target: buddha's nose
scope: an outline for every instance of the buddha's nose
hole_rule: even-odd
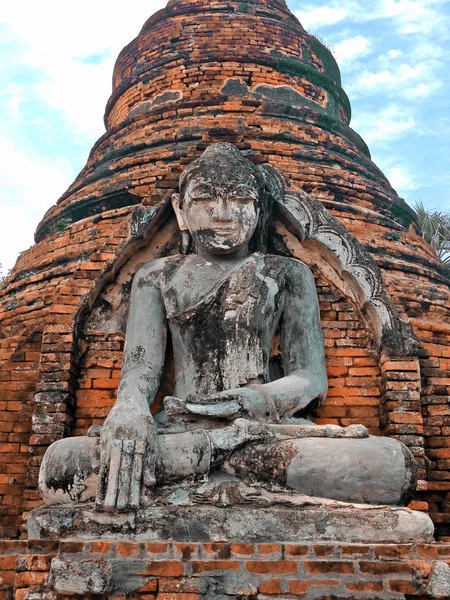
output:
[[[229,204],[226,198],[227,197],[219,196],[216,203],[213,215],[215,219],[222,221],[228,221],[231,217],[229,208]]]

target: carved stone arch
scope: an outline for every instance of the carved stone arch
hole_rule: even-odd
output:
[[[150,245],[159,231],[163,228],[173,215],[170,203],[170,197],[168,197],[163,204],[153,208],[147,208],[142,205],[137,206],[128,217],[128,225],[129,233],[128,238],[121,248],[117,256],[107,264],[99,277],[95,286],[79,305],[74,321],[74,337],[77,344],[85,321],[89,314],[100,297],[105,288],[115,280],[118,274],[127,262]]]
[[[372,256],[345,227],[318,201],[298,188],[289,187],[280,173],[269,164],[260,166],[264,174],[269,192],[272,197],[274,212],[289,229],[301,242],[314,241],[323,248],[344,277],[348,277],[355,282],[358,289],[361,309],[369,313],[372,318],[380,349],[389,354],[409,356],[417,353],[418,345],[414,338],[410,324],[401,319],[385,287],[380,270]],[[169,218],[171,213],[169,198],[164,205],[149,209],[139,205],[131,214],[129,239],[115,259],[105,269],[94,288],[79,307],[75,321],[75,335],[86,314],[93,306],[106,284],[112,281],[123,265],[141,248],[149,244],[153,237]]]
[[[261,167],[264,173],[269,191],[273,197],[275,211],[290,230],[302,243],[308,240],[316,242],[326,250],[343,275],[352,279],[356,284],[359,291],[359,298],[362,310],[368,312],[371,317],[379,343],[380,349],[388,353],[407,356],[416,355],[418,346],[413,334],[410,324],[401,319],[384,285],[380,269],[371,255],[345,227],[318,201],[300,189],[288,185],[280,173],[270,165],[266,164]]]

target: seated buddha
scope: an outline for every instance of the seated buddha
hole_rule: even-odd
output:
[[[149,504],[165,486],[190,485],[221,473],[234,480],[268,488],[350,502],[397,505],[406,503],[415,483],[414,460],[409,450],[395,439],[369,436],[364,426],[320,426],[307,419],[327,396],[327,375],[317,293],[311,270],[299,260],[266,252],[267,228],[272,201],[265,169],[250,162],[233,144],[211,144],[200,158],[191,163],[182,174],[178,193],[171,199],[182,235],[182,254],[150,260],[135,274],[125,340],[124,359],[117,399],[98,436],[71,438],[54,443],[48,450],[40,470],[40,489],[47,503],[95,502],[99,510],[131,510]],[[169,329],[177,372],[173,395],[165,398],[163,410],[153,417],[150,410],[159,390],[164,367]],[[274,339],[279,337],[282,360],[276,369],[271,358]]]

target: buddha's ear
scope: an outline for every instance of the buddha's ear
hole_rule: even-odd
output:
[[[181,231],[186,231],[189,229],[188,228],[184,219],[180,205],[180,194],[176,193],[173,193],[172,198],[172,204],[177,220],[179,227]]]

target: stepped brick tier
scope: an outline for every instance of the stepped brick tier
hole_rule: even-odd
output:
[[[170,0],[167,7],[150,18],[137,38],[121,52],[114,71],[113,92],[105,112],[106,133],[93,147],[86,166],[73,184],[44,217],[36,232],[36,245],[22,254],[0,290],[0,534],[0,545],[0,598],[43,600],[79,596],[89,599],[114,597],[167,600],[281,598],[428,598],[449,597],[450,529],[450,295],[448,277],[430,247],[421,239],[414,214],[371,160],[367,145],[350,127],[351,111],[333,55],[313,36],[307,33],[282,0]],[[132,279],[140,266],[151,259],[178,253],[178,229],[169,204],[183,170],[215,142],[232,142],[256,165],[269,164],[285,177],[287,188],[296,192],[297,221],[285,217],[296,211],[281,201],[270,231],[273,248],[307,263],[315,277],[327,363],[328,395],[313,417],[316,423],[346,427],[363,423],[371,434],[399,439],[410,449],[419,464],[419,485],[409,507],[429,514],[436,526],[435,544],[313,543],[215,542],[80,540],[25,539],[28,514],[44,505],[37,487],[40,464],[49,445],[65,437],[86,435],[90,428],[102,425],[114,403],[119,382]],[[155,411],[173,387],[174,367],[168,347],[165,372]]]

